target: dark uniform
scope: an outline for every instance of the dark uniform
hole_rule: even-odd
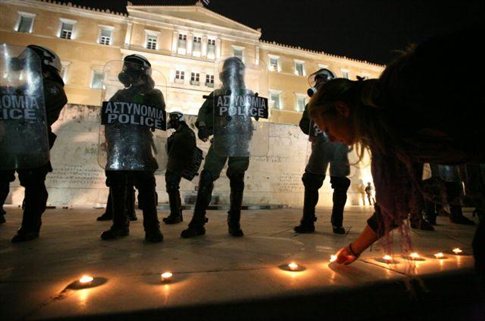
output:
[[[15,181],[15,171],[17,171],[19,177],[20,185],[25,187],[25,194],[23,204],[23,218],[21,227],[12,239],[13,243],[26,241],[38,238],[41,225],[41,217],[45,210],[48,197],[48,193],[45,184],[45,180],[48,173],[52,171],[52,167],[50,161],[43,166],[35,168],[0,171],[0,199],[2,206],[9,192],[9,182]],[[51,149],[57,136],[52,132],[51,125],[57,120],[62,109],[67,104],[67,98],[63,88],[64,84],[58,72],[51,63],[47,64],[48,58],[43,53],[52,55],[51,59],[59,59],[55,54],[45,48],[30,45],[29,47],[41,58],[43,76],[43,87],[48,128],[49,146]]]
[[[214,129],[218,129],[221,133],[221,137],[215,137],[216,141],[213,140],[208,152],[200,178],[196,203],[193,216],[188,228],[182,232],[181,237],[188,238],[205,234],[204,225],[207,221],[206,210],[210,202],[215,179],[217,181],[226,162],[228,162],[228,168],[226,174],[230,181],[230,208],[228,214],[228,228],[231,235],[237,237],[243,236],[243,232],[240,227],[240,219],[244,188],[244,175],[249,166],[249,143],[252,133],[251,117],[243,116],[244,121],[232,121],[224,117],[214,117],[214,97],[230,91],[234,94],[242,95],[249,93],[245,88],[243,76],[245,67],[240,59],[233,57],[226,59],[221,76],[223,87],[211,93],[201,107],[199,111],[196,126],[198,130],[198,137],[205,142],[210,135],[214,135]],[[239,156],[226,156],[233,151]]]
[[[165,175],[166,189],[169,197],[170,211],[170,215],[162,220],[167,224],[175,224],[183,221],[181,199],[179,190],[180,186],[180,182],[184,171],[191,165],[193,158],[193,154],[196,148],[196,140],[194,131],[189,127],[183,119],[183,114],[176,112],[170,113],[169,128],[174,128],[175,132],[168,138],[167,145],[168,161]]]
[[[113,217],[113,224],[110,229],[102,233],[101,237],[104,241],[129,235],[129,214],[130,208],[126,206],[128,201],[133,201],[132,187],[135,186],[138,190],[143,212],[145,235],[145,239],[150,242],[160,242],[164,239],[159,228],[156,206],[156,195],[155,188],[156,184],[154,173],[158,167],[157,160],[152,156],[153,136],[150,128],[136,125],[113,123],[105,126],[105,132],[108,158],[106,168],[106,174],[110,189]],[[126,89],[120,90],[109,100],[115,102],[124,102],[141,104],[165,110],[165,104],[162,92],[154,88],[153,80],[145,71],[127,69],[120,74],[120,80],[126,78],[126,74],[131,72],[130,78],[131,86]],[[138,59],[142,59],[149,69],[149,62],[137,55],[132,55],[125,58],[125,65],[130,62],[132,67],[138,65]],[[130,61],[133,57],[134,62]]]
[[[347,191],[350,185],[350,181],[347,177],[350,173],[350,169],[348,157],[349,149],[347,145],[331,142],[325,134],[317,129],[310,120],[306,106],[299,124],[302,131],[309,136],[312,143],[312,151],[302,179],[305,189],[303,215],[300,225],[294,228],[295,232],[302,233],[310,233],[315,231],[314,222],[316,221],[315,210],[319,197],[319,189],[323,184],[328,167],[330,164],[331,185],[333,189],[333,205],[331,219],[334,233],[341,234],[346,233],[342,226],[343,222],[343,213],[347,198]]]

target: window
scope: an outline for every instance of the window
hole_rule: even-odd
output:
[[[146,48],[149,49],[156,50],[157,44],[157,37],[158,36],[154,35],[147,34],[146,41]]]
[[[178,37],[177,48],[177,52],[180,54],[186,54],[186,49],[187,45],[186,43],[187,35],[183,34],[179,34]]]
[[[295,62],[295,74],[299,76],[305,76],[304,63],[302,62]]]
[[[342,78],[350,79],[349,78],[349,71],[347,70],[341,70],[342,74]]]
[[[175,76],[175,82],[178,83],[184,83],[185,73],[184,71],[177,70]]]
[[[34,14],[22,12],[19,12],[19,19],[17,23],[17,26],[16,31],[18,32],[31,33],[33,28],[33,24],[35,16]]]
[[[213,59],[215,58],[216,48],[216,43],[215,39],[208,39],[207,46],[207,56],[209,59]]]
[[[191,74],[191,78],[190,83],[192,85],[199,85],[200,75],[201,74],[197,73],[192,72]]]
[[[200,56],[201,50],[201,37],[195,36],[193,38],[193,46],[192,51],[193,55],[198,56]]]
[[[297,94],[296,99],[296,111],[301,112],[303,112],[305,108],[306,103],[305,99],[305,95],[301,94]]]
[[[105,45],[111,45],[112,37],[112,28],[102,27],[100,32],[99,43]]]
[[[103,88],[103,84],[104,76],[103,72],[97,71],[93,71],[91,83],[91,88],[96,89],[101,89]]]
[[[271,92],[270,95],[270,106],[273,108],[277,109],[281,109],[280,94],[280,92]]]
[[[233,50],[233,56],[238,58],[242,60],[240,61],[244,61],[244,49],[242,48],[234,47]]]
[[[72,36],[74,27],[74,23],[70,22],[62,21],[61,24],[60,34],[59,37],[65,39],[72,39]]]
[[[206,74],[206,79],[205,84],[208,88],[209,87],[213,88],[214,86],[214,75],[208,74]]]
[[[270,57],[269,60],[269,70],[274,71],[279,71],[279,57]]]

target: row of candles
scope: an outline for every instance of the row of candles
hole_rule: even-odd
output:
[[[83,275],[77,282],[80,288],[85,288],[89,287],[93,285],[94,277],[90,275]],[[296,272],[297,271],[301,271],[305,269],[302,265],[300,265],[295,262],[291,262],[287,265],[279,266],[283,269]],[[160,279],[161,283],[168,283],[172,281],[173,276],[172,272],[167,271],[160,274]],[[421,256],[417,252],[413,252],[409,254],[409,260],[423,260]],[[389,264],[396,262],[391,255],[386,254],[382,258],[383,261]],[[446,258],[443,252],[434,253],[434,257],[437,259],[442,259]],[[456,255],[460,255],[464,252],[459,248],[455,248],[451,251]],[[334,262],[338,257],[335,255],[331,255],[330,259],[330,263]]]

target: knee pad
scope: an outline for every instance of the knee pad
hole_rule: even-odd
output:
[[[318,190],[323,184],[324,178],[325,180],[325,175],[320,175],[307,172],[305,172],[302,177],[302,181],[305,187],[305,188],[309,189]]]
[[[338,177],[332,176],[331,179],[331,187],[335,190],[341,190],[346,192],[348,189],[351,183],[350,179],[349,179],[346,177]]]

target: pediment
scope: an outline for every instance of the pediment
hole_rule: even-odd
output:
[[[225,17],[199,5],[185,6],[154,6],[132,5],[127,5],[127,9],[129,16],[141,18],[148,18],[151,20],[157,20],[157,15],[162,22],[170,18],[176,25],[178,20],[178,22],[185,25],[192,25],[195,27],[200,27],[206,25],[219,27],[233,31],[243,32],[259,39],[261,32],[238,22]]]

